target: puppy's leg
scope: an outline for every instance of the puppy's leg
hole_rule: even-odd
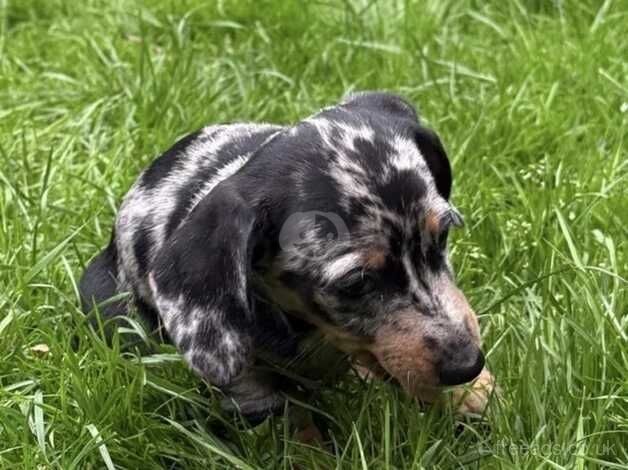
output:
[[[148,331],[154,333],[154,338],[159,339],[157,333],[160,327],[156,311],[137,296],[128,295],[124,296],[120,289],[118,277],[117,252],[113,239],[108,246],[89,263],[79,283],[79,291],[83,313],[88,314],[89,320],[94,327],[98,328],[98,321],[94,309],[98,310],[102,320],[106,322],[105,329],[106,337],[111,337],[115,328],[129,326],[126,322],[116,317],[128,316],[130,312],[137,313],[137,317]],[[129,340],[128,345],[135,345],[137,340]]]
[[[228,412],[239,412],[252,425],[258,424],[271,415],[281,414],[286,401],[279,389],[275,378],[272,374],[250,367],[221,389],[225,396],[221,401],[221,408]]]
[[[99,306],[99,310],[104,317],[112,317],[118,315],[125,315],[127,312],[127,304],[126,300],[117,300],[106,302],[119,294],[117,287],[117,276],[116,253],[115,243],[111,242],[105,249],[90,262],[81,279],[79,285],[79,291],[81,299],[82,309],[85,313],[90,312],[95,306]]]
[[[207,302],[197,298],[191,299],[181,293],[170,294],[165,292],[151,274],[149,278],[151,290],[156,306],[168,336],[193,371],[206,381],[220,389],[224,396],[220,403],[223,410],[229,412],[239,412],[252,425],[257,424],[268,416],[281,411],[284,404],[284,398],[279,391],[278,382],[273,375],[256,368],[254,362],[253,320],[246,318],[248,314],[244,311],[245,305],[226,293],[218,291],[213,299]]]

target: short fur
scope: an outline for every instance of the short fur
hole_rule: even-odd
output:
[[[225,408],[236,407],[246,415],[264,415],[282,407],[285,382],[255,366],[262,357],[272,357],[292,366],[318,334],[338,352],[365,357],[396,379],[409,393],[418,394],[421,389],[461,383],[475,378],[483,367],[477,320],[462,293],[456,288],[448,259],[446,242],[448,231],[463,221],[449,201],[453,174],[439,137],[421,123],[413,106],[400,97],[385,93],[360,93],[291,126],[260,124],[211,125],[182,139],[145,170],[127,194],[118,213],[111,243],[89,266],[80,284],[85,311],[119,292],[131,292],[132,302],[154,325],[161,325],[196,374],[226,392]],[[105,316],[126,315],[129,305],[119,301],[105,307]]]

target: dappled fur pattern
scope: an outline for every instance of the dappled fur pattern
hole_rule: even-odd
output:
[[[447,236],[449,229],[462,224],[462,218],[449,201],[452,179],[449,162],[438,136],[421,123],[413,107],[400,97],[385,93],[359,93],[292,126],[261,124],[234,124],[209,126],[180,140],[143,172],[126,196],[118,213],[111,243],[90,265],[80,285],[85,309],[119,292],[131,292],[131,302],[155,325],[161,325],[192,369],[202,378],[225,391],[224,408],[236,407],[246,415],[263,415],[283,407],[285,388],[294,386],[257,366],[263,356],[305,371],[306,345],[321,341],[338,354],[309,353],[324,370],[330,361],[347,364],[346,355],[369,356],[378,368],[394,378],[411,394],[468,381],[479,375],[483,365],[477,319],[455,283],[447,256]],[[126,314],[129,305],[119,301],[106,307],[105,315]]]

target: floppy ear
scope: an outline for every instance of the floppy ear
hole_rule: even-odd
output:
[[[226,386],[252,362],[252,334],[255,321],[249,291],[249,278],[255,233],[260,226],[256,210],[250,206],[228,180],[219,185],[194,208],[187,221],[175,232],[158,253],[157,260],[149,278],[154,301],[169,336],[192,369],[202,377],[216,386]]]
[[[447,155],[438,135],[430,129],[420,125],[413,127],[413,134],[416,144],[433,176],[437,190],[444,199],[448,200],[451,192],[452,180],[452,176],[451,167]]]

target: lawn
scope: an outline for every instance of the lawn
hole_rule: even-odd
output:
[[[624,1],[344,1],[296,2],[277,0],[206,2],[199,0],[0,0],[0,469],[291,468],[457,468],[464,466],[495,468],[628,468],[628,3]],[[462,420],[446,410],[421,410],[389,383],[365,383],[351,376],[308,405],[329,427],[329,449],[309,448],[292,441],[284,421],[279,417],[251,430],[223,419],[210,392],[181,362],[171,347],[161,346],[149,354],[108,344],[88,326],[79,309],[76,284],[85,264],[107,243],[116,208],[138,172],[179,137],[208,123],[244,120],[292,123],[352,91],[384,88],[407,96],[444,140],[455,171],[453,201],[466,217],[466,227],[452,239],[452,259],[460,284],[480,316],[488,361],[503,391],[482,420]]]

